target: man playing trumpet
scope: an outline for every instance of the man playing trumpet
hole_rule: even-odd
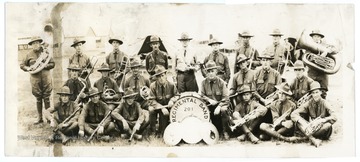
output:
[[[321,97],[321,90],[323,89],[317,81],[314,81],[310,86],[309,92],[313,98],[306,102],[297,109],[291,114],[291,118],[296,124],[299,128],[301,132],[305,134],[315,146],[316,147],[320,146],[321,141],[329,139],[332,133],[332,125],[337,121],[335,114],[332,107],[326,100]],[[300,114],[305,114],[307,119],[303,118]]]

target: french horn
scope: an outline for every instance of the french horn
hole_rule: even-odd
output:
[[[300,49],[304,49],[307,51],[301,58],[307,66],[321,71],[327,74],[335,74],[340,69],[341,63],[341,58],[338,54],[338,48],[332,45],[326,45],[315,43],[310,36],[306,35],[304,30],[300,36],[299,41],[298,41],[296,46]],[[328,53],[326,57],[324,57],[317,54],[319,54],[324,53],[322,52],[326,52]]]

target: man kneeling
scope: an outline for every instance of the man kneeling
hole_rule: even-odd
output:
[[[135,139],[140,140],[142,139],[142,134],[143,132],[149,124],[149,113],[147,110],[143,110],[138,102],[134,101],[137,95],[130,87],[125,93],[123,97],[124,102],[121,102],[117,108],[113,111],[111,115],[116,122],[117,125],[121,131],[121,137],[124,138],[129,138],[132,134]],[[130,141],[131,139],[133,137],[130,137]]]

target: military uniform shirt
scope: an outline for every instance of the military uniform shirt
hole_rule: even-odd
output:
[[[292,93],[293,91],[293,96],[296,101],[297,101],[303,96],[310,90],[310,85],[313,81],[312,79],[306,76],[304,76],[299,79],[300,78],[295,78],[294,82],[290,86]]]
[[[279,72],[271,68],[269,68],[269,70],[265,71],[263,67],[256,72],[255,77],[256,90],[259,95],[263,98],[265,98],[270,94],[276,91],[275,85],[277,85],[281,83],[281,78]]]
[[[201,90],[201,95],[203,95],[209,98],[214,100],[219,101],[224,100],[222,99],[228,100],[229,94],[229,93],[227,89],[226,84],[223,80],[217,77],[213,80],[211,80],[208,78],[202,81]]]
[[[287,99],[283,102],[279,101],[281,100],[276,100],[276,101],[271,103],[270,108],[272,113],[273,121],[277,120],[277,119],[289,110],[290,111],[292,111],[295,110],[296,106],[296,104],[290,100]],[[290,112],[288,116],[284,119],[289,120],[290,118],[290,116],[291,112]]]
[[[257,117],[262,116],[264,116],[267,112],[267,108],[257,102],[257,101],[251,100],[248,102],[242,102],[237,105],[236,104],[235,111],[239,113],[241,117],[243,117],[248,114],[254,110]]]
[[[119,114],[121,119],[122,118],[125,119],[127,121],[141,121],[143,120],[142,111],[140,104],[138,102],[134,101],[135,102],[131,105],[129,105],[125,102],[122,102],[114,111],[114,112]]]
[[[240,91],[240,89],[243,85],[247,85],[252,89],[250,90],[255,90],[255,77],[254,79],[255,72],[253,70],[245,69],[238,72],[233,76],[232,83],[230,88],[231,89],[229,90]]]
[[[285,53],[287,52],[286,48],[282,45],[275,45],[273,44],[271,45],[265,49],[266,52],[270,54],[270,56],[274,57],[275,58],[271,60],[271,64],[270,66],[274,69],[276,70],[280,61],[282,61],[282,59],[285,59]]]
[[[98,103],[94,103],[91,101],[86,104],[85,105],[79,117],[79,121],[78,119],[80,129],[81,128],[83,128],[85,123],[95,124],[99,124],[110,111],[108,107],[104,102],[100,101]],[[106,126],[111,120],[111,118],[109,116],[104,122],[103,126]]]
[[[126,54],[124,52],[117,50],[114,51],[110,52],[108,56],[106,56],[106,62],[109,66],[110,69],[120,70],[121,69],[120,65],[126,64],[128,62],[123,62],[124,55],[126,58]]]
[[[205,66],[206,64],[209,60],[213,60],[216,64],[218,66],[220,66],[220,68],[218,68],[218,73],[217,75],[226,82],[228,82],[230,78],[230,74],[229,61],[228,59],[223,53],[219,52],[218,53],[212,52],[210,55],[205,58],[203,63],[204,63]],[[206,76],[207,72],[203,69],[203,74],[205,78]]]
[[[155,74],[154,70],[156,65],[161,65],[165,67],[165,69],[168,69],[168,62],[167,53],[162,51],[157,52],[153,51],[149,53],[148,54],[146,57],[146,68],[147,72],[151,75],[153,75]]]
[[[164,85],[162,85],[156,81],[152,83],[151,82],[150,89],[150,96],[154,98],[155,98],[156,102],[162,105],[167,105],[171,98],[176,95],[178,94],[176,86],[172,83],[167,81]]]
[[[73,101],[70,101],[66,103],[58,102],[58,103],[54,105],[54,108],[49,110],[50,114],[51,113],[57,112],[58,116],[58,118],[56,119],[58,123],[60,123],[62,122],[72,114],[77,108],[77,107]],[[76,122],[80,113],[80,111],[78,111],[78,113],[69,121],[73,121]]]

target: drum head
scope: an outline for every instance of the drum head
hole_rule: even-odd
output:
[[[203,122],[202,125],[202,138],[205,143],[209,145],[211,145],[216,144],[219,139],[219,134],[216,128],[212,123],[208,122]]]
[[[208,122],[210,121],[210,112],[205,102],[201,99],[197,97],[196,97],[191,93],[185,93],[180,95],[184,97],[179,98],[173,105],[170,111],[170,122],[181,122],[186,118],[192,116],[194,116],[203,121]],[[188,94],[185,96],[183,95]]]
[[[201,132],[203,125],[201,120],[196,117],[186,117],[181,123],[183,130],[182,129],[183,135],[183,139],[186,143],[193,144],[200,142],[202,138]]]
[[[182,125],[179,123],[173,122],[175,123],[170,123],[166,128],[164,132],[163,139],[164,137],[164,141],[167,145],[174,146],[176,145],[181,141],[182,137]]]

